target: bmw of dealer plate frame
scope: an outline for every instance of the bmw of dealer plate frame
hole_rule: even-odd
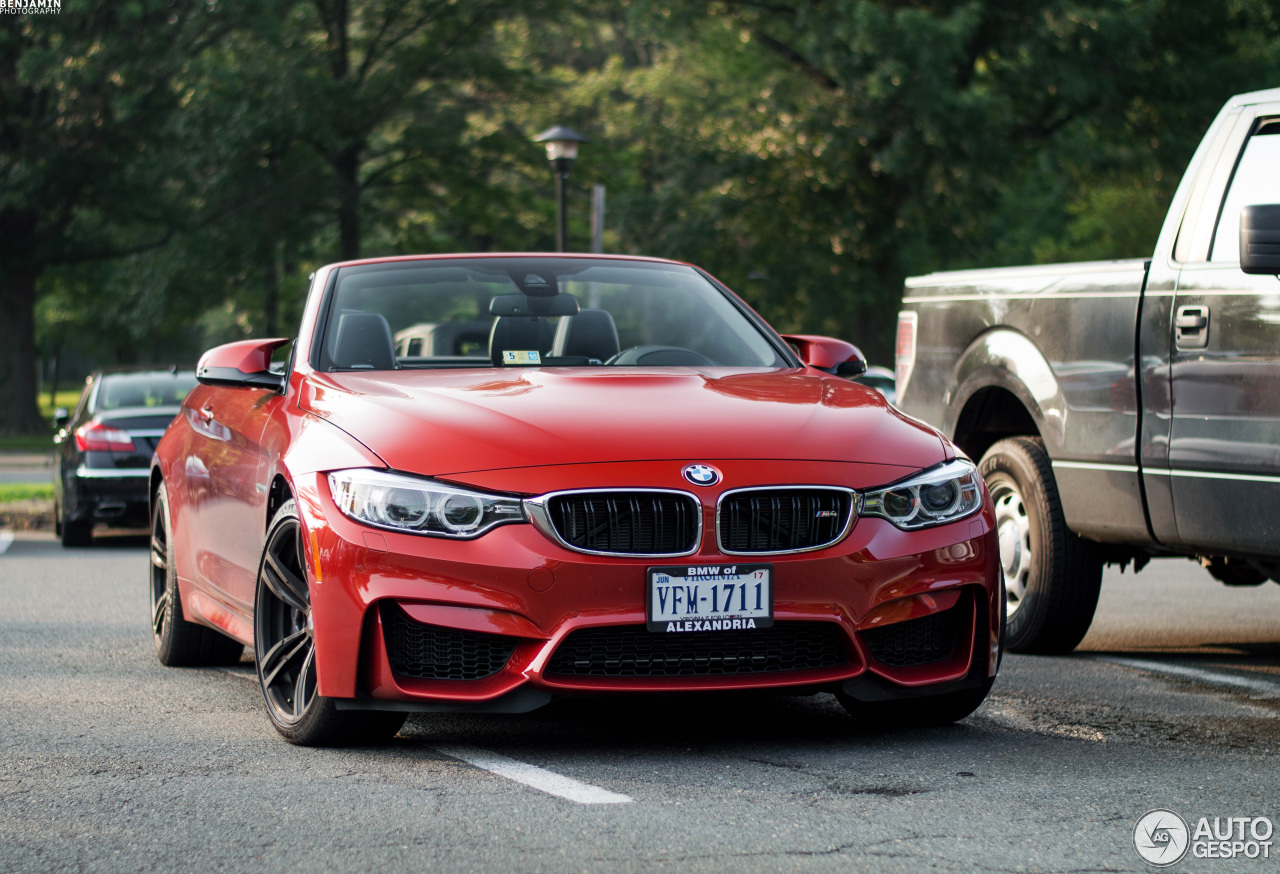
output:
[[[863,725],[944,723],[968,716],[987,696],[1000,661],[1004,603],[992,504],[973,464],[935,430],[899,413],[877,391],[846,379],[866,369],[861,353],[847,342],[809,335],[780,336],[726,287],[694,266],[656,259],[565,255],[460,255],[380,259],[331,265],[316,271],[297,339],[246,340],[209,350],[197,365],[197,386],[157,447],[150,474],[152,558],[149,582],[156,654],[167,665],[229,664],[251,646],[268,716],[283,737],[301,745],[367,742],[394,736],[409,712],[527,712],[560,697],[599,694],[712,694],[730,689],[833,693]]]

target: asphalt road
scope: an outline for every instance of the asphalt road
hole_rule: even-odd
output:
[[[0,870],[7,871],[676,871],[1149,871],[1133,849],[1134,823],[1152,808],[1169,808],[1194,825],[1199,817],[1265,816],[1280,824],[1276,751],[1280,749],[1280,586],[1227,590],[1188,562],[1156,562],[1138,576],[1108,572],[1097,623],[1079,653],[1070,657],[1008,656],[991,699],[976,715],[954,727],[893,733],[857,732],[832,697],[565,702],[524,716],[416,716],[390,746],[355,750],[299,749],[280,741],[268,724],[249,665],[228,671],[165,669],[154,660],[147,623],[145,542],[121,538],[87,549],[63,550],[45,535],[18,535],[0,559]],[[1188,855],[1173,871],[1280,871],[1280,860],[1193,859]],[[591,799],[623,803],[578,803],[518,780]]]

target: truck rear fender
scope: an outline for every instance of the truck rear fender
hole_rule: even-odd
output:
[[[1025,435],[1042,437],[1051,455],[1062,445],[1067,409],[1058,381],[1050,364],[1033,342],[1021,332],[1002,327],[989,330],[978,336],[961,355],[953,371],[949,384],[956,387],[945,400],[946,408],[945,432],[976,461],[996,441],[1008,436]]]

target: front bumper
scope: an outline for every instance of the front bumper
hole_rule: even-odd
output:
[[[756,658],[757,640],[726,654],[720,632],[660,635],[711,640],[713,648],[701,660],[644,637],[646,569],[664,564],[725,564],[743,560],[718,553],[710,524],[697,554],[678,560],[591,556],[564,549],[527,524],[506,525],[472,541],[455,541],[370,529],[345,518],[334,507],[322,474],[296,486],[311,582],[320,693],[354,706],[422,710],[459,709],[514,711],[531,709],[557,695],[611,692],[666,692],[782,688],[835,688],[864,677],[886,685],[889,696],[927,694],[994,675],[998,659],[1001,599],[997,544],[989,498],[980,514],[939,528],[906,533],[877,518],[860,518],[843,542],[816,552],[761,557],[774,566],[775,627],[795,632],[782,647],[793,652],[756,670],[735,659]],[[392,669],[405,653],[389,651],[388,623],[407,621],[442,640],[488,652],[496,645],[509,646],[510,654],[489,674],[483,666],[462,677],[438,678]],[[605,641],[600,669],[565,670],[566,657],[555,658],[562,646],[578,645],[578,665],[589,660],[574,633],[604,629],[592,639]],[[947,628],[951,646],[934,646],[924,661],[905,655],[929,628]],[[822,639],[822,657],[796,662],[794,650]],[[713,515],[715,495],[708,495],[703,511]],[[830,657],[831,640],[840,648],[840,659]],[[688,671],[672,670],[683,661],[693,665]]]

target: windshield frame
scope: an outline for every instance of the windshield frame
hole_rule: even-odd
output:
[[[330,270],[320,303],[307,361],[315,372],[380,372],[376,371],[334,369],[324,366],[324,348],[341,272],[349,268],[385,267],[391,269],[409,269],[432,263],[443,264],[457,260],[523,260],[527,259],[603,261],[625,264],[686,267],[702,279],[754,328],[788,368],[804,367],[796,353],[768,323],[726,286],[698,266],[670,260],[607,255],[556,253],[502,254],[471,253],[445,256],[433,256],[354,262],[337,265]],[[462,368],[494,368],[492,364],[472,362],[434,364],[429,366],[397,369],[426,371]],[[760,365],[765,369],[773,369],[777,365]],[[534,367],[563,366],[543,364]]]

